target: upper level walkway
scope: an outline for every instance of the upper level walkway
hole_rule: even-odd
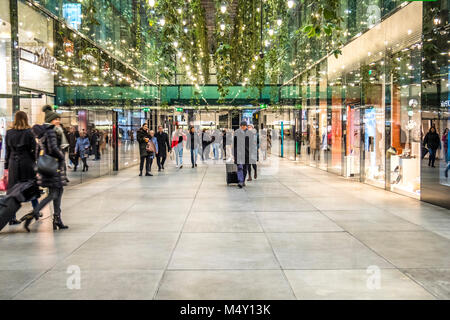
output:
[[[53,232],[49,212],[39,221],[33,224],[31,233],[26,233],[21,226],[5,228],[0,234],[0,298],[12,299],[295,299],[450,299],[450,214],[448,210],[359,183],[352,182],[332,174],[273,157],[270,164],[260,166],[257,180],[248,183],[244,190],[225,185],[225,165],[202,165],[192,170],[188,160],[180,171],[168,162],[165,172],[158,173],[153,167],[154,177],[138,177],[137,168],[126,169],[115,176],[106,176],[78,186],[66,188],[63,199],[63,220],[71,229]],[[72,272],[80,270],[80,290],[67,288],[77,283]]]

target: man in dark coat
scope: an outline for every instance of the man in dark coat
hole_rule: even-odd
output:
[[[147,150],[147,145],[151,137],[149,132],[147,123],[144,123],[141,128],[137,131],[137,140],[139,144],[140,158],[140,172],[139,176],[142,176],[144,167],[144,162],[145,164],[146,172],[146,176],[150,176],[150,167],[151,155]]]
[[[250,163],[250,142],[252,141],[248,133],[247,122],[243,120],[240,125],[240,129],[236,130],[234,138],[234,161],[237,166],[238,183],[239,189],[246,185],[245,184],[248,166]]]
[[[164,170],[164,164],[166,160],[167,156],[167,150],[170,154],[171,150],[171,145],[170,143],[168,134],[163,131],[163,127],[162,126],[158,126],[158,131],[155,135],[157,139],[159,150],[158,149],[157,159],[158,171]]]

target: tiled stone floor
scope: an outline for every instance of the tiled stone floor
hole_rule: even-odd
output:
[[[187,165],[180,171],[168,164],[166,171],[153,177],[137,177],[136,168],[125,170],[114,176],[106,176],[65,190],[63,201],[63,217],[70,230],[52,232],[48,210],[40,221],[32,225],[32,231],[29,235],[20,227],[7,227],[0,234],[0,299],[450,299],[450,214],[448,210],[339,177],[329,173],[288,161],[273,159],[270,164],[261,165],[258,179],[248,183],[245,191],[225,184],[225,169],[223,165],[200,165],[196,170]],[[67,272],[74,266],[80,267],[80,289],[69,289],[66,283],[73,284],[73,274]]]

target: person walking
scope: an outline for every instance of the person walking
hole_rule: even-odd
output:
[[[49,175],[37,172],[37,181],[39,186],[50,189],[48,195],[34,208],[32,212],[21,218],[21,221],[25,221],[24,225],[26,230],[30,232],[29,226],[33,219],[38,220],[40,212],[48,203],[53,202],[54,213],[53,216],[53,230],[69,228],[63,222],[61,218],[61,204],[64,188],[67,184],[64,167],[65,163],[65,158],[61,146],[62,136],[54,129],[60,125],[60,115],[52,110],[52,106],[46,105],[42,109],[45,113],[45,123],[42,125],[37,125],[33,126],[32,131],[38,143],[36,150],[39,157],[45,155],[58,159],[58,169],[55,174]]]
[[[83,165],[82,171],[84,172],[88,171],[89,167],[87,164],[87,159],[89,155],[90,142],[89,139],[83,131],[80,136],[77,139],[75,150],[79,158],[81,158]]]
[[[240,124],[240,129],[236,130],[234,138],[234,161],[237,166],[238,184],[238,188],[243,188],[245,185],[246,178],[249,161],[249,155],[250,139],[247,133],[248,130],[246,121],[242,121]]]
[[[210,144],[214,141],[208,133],[206,128],[205,127],[202,131],[201,137],[202,143],[202,154],[201,154],[203,162],[209,159],[210,149]]]
[[[441,148],[441,144],[440,139],[435,127],[433,126],[425,136],[424,141],[424,145],[427,146],[427,149],[430,155],[429,154],[429,159],[428,166],[435,168],[435,166],[436,154],[437,150]]]
[[[158,169],[158,171],[164,170],[164,165],[167,158],[167,153],[171,153],[171,147],[169,139],[169,135],[163,130],[163,126],[159,125],[161,126],[158,126],[158,131],[155,136],[156,136],[158,144],[158,147],[159,151],[156,157],[157,161]]]
[[[199,140],[199,136],[196,132],[194,126],[192,126],[189,131],[189,133],[187,141],[187,149],[190,150],[192,168],[197,167],[197,163],[199,144],[200,144]]]
[[[149,154],[150,160],[149,169],[148,174],[149,172],[149,176],[153,176],[151,173],[152,164],[154,159],[154,158],[158,156],[158,142],[156,137],[155,136],[155,132],[152,130],[150,130],[150,139],[147,145],[147,151]]]
[[[36,144],[34,136],[28,123],[28,118],[26,113],[22,111],[18,111],[15,115],[13,124],[11,129],[6,132],[5,141],[5,147],[6,151],[4,169],[7,170],[8,177],[7,196],[14,185],[21,182],[25,182],[36,178],[34,168],[36,157],[35,151],[36,149]],[[13,225],[21,224],[21,222],[17,220],[15,215],[8,224]],[[35,208],[38,204],[38,200],[34,199],[32,202],[32,207]]]
[[[146,172],[145,176],[150,176],[149,169],[150,171],[150,155],[148,151],[147,150],[147,145],[150,140],[151,137],[148,131],[148,127],[147,123],[144,123],[141,128],[137,131],[137,140],[139,144],[140,158],[140,172],[139,176],[142,176],[143,169],[145,163]]]
[[[172,149],[174,149],[176,157],[176,162],[177,168],[182,169],[183,165],[183,142],[188,139],[187,138],[182,131],[181,127],[177,126],[177,129],[174,131],[172,139]]]
[[[249,126],[248,124],[248,130],[252,132],[253,133],[254,141],[251,141],[252,144],[256,145],[256,154],[251,154],[251,162],[248,166],[248,181],[252,181],[252,168],[253,166],[254,174],[254,179],[257,179],[257,163],[259,156],[258,152],[259,146],[259,136],[257,132],[257,131],[251,123]],[[253,151],[255,148],[252,148]]]
[[[68,150],[69,156],[69,165],[70,163],[74,171],[78,170],[77,169],[78,163],[78,158],[77,154],[75,150],[77,139],[80,135],[79,133],[74,126],[72,126],[68,134],[68,140],[69,146]]]

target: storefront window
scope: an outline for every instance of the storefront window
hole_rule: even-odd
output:
[[[421,87],[421,70],[420,66],[421,54],[421,44],[416,44],[398,52],[391,57],[390,65],[392,70],[391,101],[391,147],[388,151],[387,158],[390,159],[390,168],[391,172],[390,181],[391,190],[402,193],[406,193],[411,196],[420,197],[420,170],[421,136],[420,126],[421,113],[420,95]]]
[[[342,127],[343,111],[343,105],[342,78],[340,74],[336,74],[336,70],[331,70],[332,73],[329,81],[329,85],[331,89],[331,130],[330,134],[331,150],[331,155],[328,159],[328,170],[335,173],[340,174],[342,173],[342,157],[343,145],[342,141],[343,137]]]

